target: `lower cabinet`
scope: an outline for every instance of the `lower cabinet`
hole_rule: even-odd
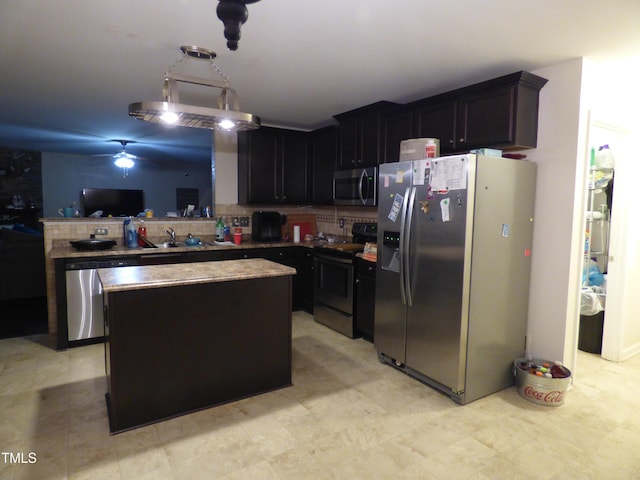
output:
[[[356,258],[355,263],[355,314],[356,334],[361,336],[367,340],[373,342],[374,338],[375,296],[375,286],[376,264],[360,258]]]
[[[286,265],[296,269],[297,273],[292,279],[292,292],[293,310],[303,309],[308,310],[306,297],[307,283],[304,265],[302,261],[304,257],[298,254],[299,250],[303,252],[310,249],[303,247],[293,247],[286,247],[252,248],[234,250],[225,250],[226,255],[226,259],[233,259],[262,258]],[[313,299],[311,296],[311,309],[313,304]],[[313,285],[310,286],[312,291]]]
[[[298,263],[299,267],[298,269],[299,282],[301,290],[300,293],[299,306],[301,308],[309,313],[313,313],[314,297],[314,283],[315,279],[314,258],[313,251],[307,248],[299,248]]]

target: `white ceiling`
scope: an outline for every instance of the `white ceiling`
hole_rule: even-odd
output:
[[[539,0],[532,2],[505,0],[263,0],[248,6],[249,14],[237,52],[227,50],[222,25],[215,14],[217,0],[0,0],[0,146],[89,155],[113,153],[119,149],[113,138],[138,142],[127,147],[134,154],[155,158],[210,159],[211,131],[179,127],[171,129],[132,119],[127,114],[128,103],[161,99],[163,74],[180,56],[179,45],[197,45],[217,51],[216,62],[239,94],[241,110],[260,116],[263,123],[307,130],[330,124],[333,115],[380,100],[405,102],[519,70],[532,70],[582,56],[600,62],[640,55],[640,0]],[[216,89],[192,92],[193,101],[207,102]],[[199,73],[203,62],[191,60],[183,65],[188,73]]]

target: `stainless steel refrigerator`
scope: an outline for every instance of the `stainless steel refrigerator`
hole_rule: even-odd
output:
[[[430,159],[384,164],[379,168],[378,211],[378,247],[374,341],[380,360],[450,395],[453,400],[465,404],[514,384],[512,369],[513,361],[524,354],[528,304],[536,165],[527,161],[466,154]]]

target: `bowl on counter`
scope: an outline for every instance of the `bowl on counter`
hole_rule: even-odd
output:
[[[114,240],[110,239],[97,239],[94,234],[91,234],[89,239],[73,240],[69,242],[73,247],[79,250],[85,251],[94,250],[105,250],[110,249],[118,243]]]

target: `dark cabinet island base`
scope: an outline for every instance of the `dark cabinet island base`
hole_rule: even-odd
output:
[[[107,324],[105,355],[108,390],[107,399],[111,432],[115,433],[176,416],[291,385],[291,275],[276,276],[127,290],[105,291],[105,305]],[[212,263],[255,262],[256,259]],[[155,267],[126,267],[127,268],[159,268]]]

